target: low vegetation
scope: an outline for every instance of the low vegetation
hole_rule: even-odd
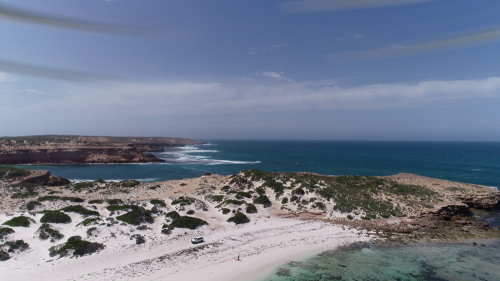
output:
[[[55,201],[59,200],[64,201],[68,201],[76,203],[81,203],[85,201],[81,198],[77,197],[65,197],[55,196],[51,195],[53,196],[46,196],[40,197],[39,196],[38,201],[42,202],[47,201]]]
[[[41,206],[42,204],[38,201],[30,201],[26,204],[25,208],[29,211],[33,210],[36,206]]]
[[[194,201],[194,199],[187,197],[180,197],[172,201],[171,205],[177,205],[179,204],[181,206],[191,205]]]
[[[107,202],[109,205],[117,205],[124,204],[124,202],[120,199],[108,199]]]
[[[258,212],[257,209],[254,204],[249,203],[248,205],[247,203],[246,212],[246,213],[250,214],[252,213],[256,213]]]
[[[90,210],[87,209],[82,206],[78,205],[73,205],[75,206],[68,206],[61,209],[61,211],[68,212],[78,213],[84,217],[93,216],[98,216],[100,215],[99,212]]]
[[[55,240],[59,240],[63,238],[65,236],[58,231],[52,228],[51,228],[50,224],[45,223],[41,225],[37,232],[38,232],[38,237],[42,240],[46,240],[50,238],[54,239]]]
[[[271,206],[271,202],[267,196],[265,195],[261,195],[259,196],[253,200],[253,203],[256,204],[261,204],[265,207],[269,207]]]
[[[7,221],[2,224],[3,225],[14,227],[29,227],[31,223],[35,223],[36,222],[32,219],[24,216],[17,216],[19,217],[15,217]]]
[[[247,223],[250,222],[250,221],[246,215],[240,212],[237,212],[226,221],[228,222],[234,222],[236,225],[241,224]]]
[[[3,239],[9,235],[14,233],[16,232],[12,229],[7,227],[0,227],[0,239]]]
[[[0,166],[0,180],[13,180],[22,178],[30,175],[32,173],[31,172],[27,170],[10,167]]]
[[[125,214],[116,217],[116,219],[131,225],[138,225],[142,223],[153,223],[154,221],[151,211],[145,209],[141,207],[133,205],[128,205],[126,206],[118,206],[121,207],[125,207],[130,210]],[[117,206],[109,206],[108,209],[111,207],[119,207]]]
[[[157,205],[161,207],[166,207],[166,203],[163,200],[159,199],[154,199],[150,201],[151,204],[156,206]]]
[[[93,200],[89,200],[88,203],[91,204],[103,204],[104,202],[104,200],[99,199],[95,199]]]
[[[80,223],[76,225],[79,226],[83,226],[98,225],[102,223],[103,223],[102,219],[98,218],[87,218]]]
[[[205,221],[201,219],[193,217],[185,216],[181,216],[176,218],[169,224],[168,228],[169,230],[173,230],[175,228],[187,228],[193,230],[204,225],[208,225],[209,224]]]
[[[69,255],[71,252],[73,256],[83,256],[89,254],[91,254],[104,249],[104,245],[99,243],[93,243],[88,241],[82,240],[81,236],[73,236],[68,239],[66,243],[56,246],[50,248],[49,251],[50,256],[53,257],[57,256],[62,257]]]
[[[64,213],[58,210],[54,210],[56,211],[44,211],[44,214],[40,220],[41,223],[63,223],[63,224],[67,223],[71,223],[71,217]]]

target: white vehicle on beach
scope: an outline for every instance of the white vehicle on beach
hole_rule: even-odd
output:
[[[191,240],[192,244],[195,244],[204,242],[203,237],[199,236],[201,237],[196,237]]]

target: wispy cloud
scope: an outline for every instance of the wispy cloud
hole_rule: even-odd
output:
[[[292,80],[288,78],[283,76],[284,73],[282,72],[277,73],[279,72],[265,71],[261,71],[263,72],[257,72],[258,75],[262,75],[267,77],[276,78],[282,80],[288,81],[292,81]]]
[[[43,94],[44,92],[38,90],[32,89],[27,89],[25,90],[27,93],[34,94]]]
[[[291,14],[309,12],[328,11],[332,10],[355,9],[369,8],[386,6],[399,5],[413,4],[425,2],[436,1],[438,0],[310,0],[306,1],[298,1],[288,2],[277,4],[283,14]]]
[[[265,47],[259,48],[249,48],[248,54],[250,55],[254,55],[258,53],[259,52],[270,52],[275,50],[275,49],[288,47],[288,44],[273,44],[275,45],[270,45]]]
[[[12,76],[6,73],[0,72],[0,83],[6,82],[10,82],[15,80]]]
[[[486,30],[475,30],[460,34],[462,35],[443,39],[408,45],[394,44],[386,48],[385,48],[338,53],[327,55],[327,58],[335,62],[346,62],[368,60],[407,56],[412,55],[466,46],[484,43],[500,39],[500,27],[497,27]]]
[[[364,35],[360,34],[355,34],[353,37],[353,39],[358,40],[364,37]]]
[[[67,110],[69,114],[77,114],[88,115],[91,107],[91,114],[110,116],[121,116],[132,111],[139,115],[187,114],[228,113],[309,110],[354,109],[421,108],[454,106],[471,100],[484,99],[500,99],[500,76],[477,80],[435,81],[426,81],[415,83],[377,84],[347,88],[329,83],[277,83],[273,85],[233,85],[217,83],[194,83],[190,82],[180,83],[165,82],[157,83],[113,83],[103,87],[84,87],[74,90],[70,94],[51,99],[47,98],[30,104],[22,103],[21,108],[0,104],[1,112],[17,110],[48,112],[53,109]]]

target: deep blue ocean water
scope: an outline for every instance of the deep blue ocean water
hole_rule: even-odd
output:
[[[204,140],[208,145],[190,146],[178,148],[165,148],[166,152],[153,153],[167,162],[163,163],[95,165],[30,166],[36,169],[49,169],[53,174],[72,180],[95,180],[100,178],[107,180],[135,179],[146,182],[197,177],[206,172],[227,175],[246,169],[257,169],[265,171],[297,172],[302,171],[313,172],[326,175],[390,175],[402,172],[412,173],[437,178],[455,181],[500,187],[500,142],[383,142],[361,141],[244,141],[222,140]]]

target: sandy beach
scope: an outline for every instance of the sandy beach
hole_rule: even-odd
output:
[[[256,216],[252,223],[241,226],[223,225],[214,227],[206,226],[194,231],[175,230],[169,237],[157,235],[158,231],[137,231],[146,237],[148,243],[137,245],[129,239],[129,235],[116,235],[116,239],[109,236],[112,231],[99,233],[97,237],[86,239],[90,241],[104,238],[106,249],[97,254],[76,258],[65,258],[54,260],[48,255],[48,248],[53,245],[49,242],[39,242],[37,237],[32,237],[38,226],[37,224],[25,229],[16,228],[16,232],[11,238],[22,239],[31,245],[37,245],[26,252],[20,253],[10,260],[0,265],[0,274],[9,280],[144,280],[260,280],[272,272],[275,267],[289,261],[300,260],[343,244],[371,239],[363,233],[322,222],[310,222],[291,219],[259,217]],[[76,227],[74,223],[58,227],[61,233],[79,234],[85,238],[85,229]],[[203,236],[206,242],[196,245],[190,244],[190,239],[195,236]],[[0,222],[7,218],[2,214]],[[235,260],[240,255],[240,261]]]

